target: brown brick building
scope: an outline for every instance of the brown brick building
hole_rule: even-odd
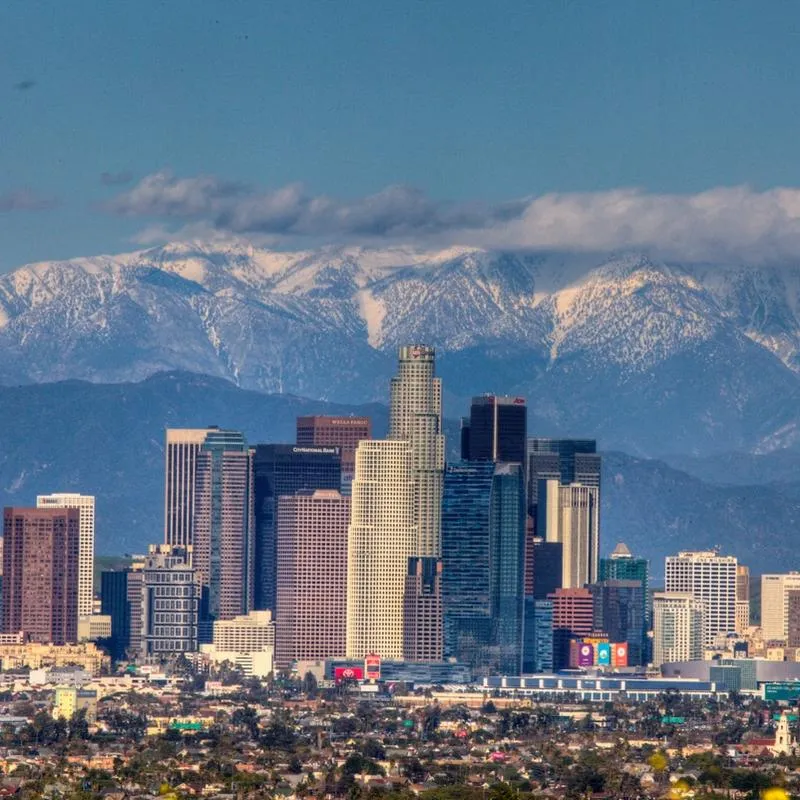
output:
[[[442,561],[432,557],[410,557],[405,586],[404,605],[404,658],[409,661],[441,661],[443,657],[443,612],[441,587]]]
[[[344,656],[346,640],[347,563],[347,541],[350,512],[350,498],[330,489],[302,490],[293,495],[285,495],[278,498],[276,535],[277,541],[276,663],[277,668],[285,668],[295,659],[319,659]]]
[[[2,633],[13,633],[22,631],[34,642],[60,644],[77,642],[80,509],[52,508],[47,509],[8,507],[4,509],[4,526]]]
[[[593,597],[591,591],[585,588],[560,588],[547,598],[553,602],[553,646],[554,666],[556,670],[563,669],[569,665],[570,640],[592,635],[594,629],[593,618],[594,611]]]
[[[303,446],[338,446],[341,450],[341,460],[342,480],[344,484],[350,484],[354,474],[355,451],[361,439],[372,439],[371,420],[367,417],[323,416],[302,416],[297,418],[296,435],[297,444]]]

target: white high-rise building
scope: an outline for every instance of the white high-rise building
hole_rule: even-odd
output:
[[[702,659],[703,655],[704,619],[704,603],[696,599],[693,594],[684,592],[663,592],[654,594],[653,601],[653,666],[657,668],[664,663]]]
[[[348,529],[346,655],[350,658],[362,658],[369,653],[376,653],[387,659],[403,659],[404,641],[404,594],[409,557],[416,554],[417,540],[414,500],[415,481],[412,465],[412,446],[406,440],[361,440],[356,451],[354,480],[352,486],[350,525]]]
[[[212,429],[166,429],[165,466],[165,527],[164,544],[181,547],[190,547],[193,543],[193,525],[195,505],[195,483],[197,456],[208,434]]]
[[[53,493],[55,494],[37,496],[37,508],[74,508],[79,510],[79,564],[78,587],[78,617],[91,615],[93,611],[94,590],[93,585],[95,530],[95,497],[76,493]]]
[[[441,510],[444,470],[444,438],[441,425],[441,380],[435,377],[435,349],[424,345],[401,346],[399,353],[398,375],[390,381],[390,422],[389,439],[409,441],[413,452],[413,474],[417,540],[413,555],[439,557],[441,553]]]
[[[666,557],[665,580],[665,589],[667,593],[679,592],[692,594],[696,599],[704,602],[705,624],[704,643],[706,647],[712,647],[718,635],[736,632],[736,603],[737,559],[733,556],[720,556],[714,551],[684,551],[675,556]]]
[[[550,479],[539,483],[539,500],[537,508],[537,527],[545,541],[561,543],[563,550],[561,587],[566,588],[582,588],[587,584],[596,582],[599,568],[599,487],[577,484],[561,485],[558,480]]]
[[[786,641],[788,637],[788,591],[800,590],[800,572],[790,572],[783,574],[765,574],[761,576],[761,620],[762,636],[765,641]]]

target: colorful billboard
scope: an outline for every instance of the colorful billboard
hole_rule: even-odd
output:
[[[619,667],[628,666],[628,645],[627,641],[622,643],[617,643],[613,645],[613,665]]]
[[[602,666],[611,666],[611,644],[606,642],[596,644],[596,664]]]
[[[367,680],[374,681],[380,680],[381,668],[381,659],[380,655],[374,653],[366,654],[365,661],[365,675]]]
[[[579,645],[578,656],[578,667],[594,666],[594,649],[593,645],[586,643],[582,643]]]
[[[364,679],[364,673],[362,667],[336,667],[334,670],[334,675],[335,683],[339,684],[347,680],[353,680],[360,681]]]

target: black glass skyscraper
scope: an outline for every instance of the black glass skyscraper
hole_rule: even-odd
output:
[[[126,570],[118,571],[105,571],[101,573],[101,614],[111,616],[111,637],[109,643],[110,654],[113,661],[118,661],[124,659],[130,645],[131,623],[131,605],[128,594],[128,578],[130,573]]]
[[[284,495],[293,495],[300,490],[331,489],[340,490],[341,482],[340,448],[335,446],[304,446],[281,444],[262,444],[255,447],[254,469],[255,483],[255,608],[275,611],[277,550],[276,545],[276,521],[277,497]]]
[[[468,425],[464,419],[462,430],[462,460],[491,461],[524,464],[526,456],[527,408],[525,399],[521,397],[498,396],[489,394],[472,398]]]

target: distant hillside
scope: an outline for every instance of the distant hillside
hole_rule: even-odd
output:
[[[212,423],[243,430],[251,441],[293,441],[296,415],[310,413],[363,413],[372,416],[377,437],[386,434],[387,410],[383,405],[349,406],[330,404],[285,395],[273,396],[240,389],[225,380],[183,373],[162,373],[139,383],[97,384],[75,381],[0,389],[0,501],[4,504],[32,504],[37,493],[56,491],[80,491],[97,494],[97,553],[107,555],[141,552],[148,543],[163,540],[163,443],[165,427],[202,427]],[[656,575],[663,571],[663,556],[683,548],[721,546],[725,552],[735,553],[756,572],[800,566],[793,544],[800,519],[800,483],[791,480],[763,485],[718,486],[661,462],[612,452],[604,457],[603,549],[608,552],[619,539],[627,542],[634,552],[651,557]],[[457,456],[457,425],[451,421],[446,424],[450,457]],[[774,468],[774,475],[792,476],[792,460],[785,471]]]

